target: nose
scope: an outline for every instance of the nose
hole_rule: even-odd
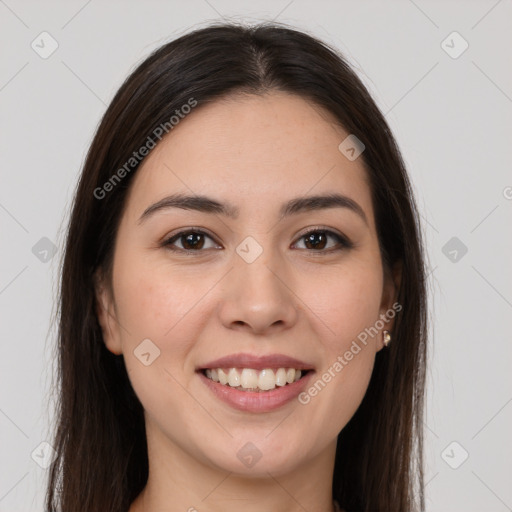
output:
[[[298,317],[298,304],[299,300],[294,292],[293,278],[290,272],[286,270],[283,263],[279,263],[275,257],[271,262],[270,258],[265,257],[266,251],[250,264],[236,254],[234,256],[234,267],[229,273],[224,290],[219,314],[223,325],[227,328],[250,332],[254,334],[267,334],[291,328],[296,322]]]

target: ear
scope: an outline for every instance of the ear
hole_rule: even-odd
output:
[[[110,289],[107,285],[101,269],[97,269],[94,275],[95,301],[95,306],[97,318],[102,330],[103,340],[108,350],[116,355],[122,354],[122,348],[119,325],[114,305],[113,297]]]
[[[380,309],[380,317],[385,323],[383,330],[388,330],[392,336],[393,333],[394,319],[396,315],[403,307],[397,303],[398,292],[400,288],[402,277],[402,262],[398,261],[390,268],[386,266],[384,268],[384,278],[382,298]],[[383,335],[381,335],[378,341],[378,351],[384,348]]]

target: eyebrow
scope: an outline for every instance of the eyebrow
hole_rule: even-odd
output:
[[[238,218],[240,212],[238,207],[228,203],[222,203],[212,198],[202,195],[195,195],[173,194],[162,199],[148,207],[142,214],[138,221],[139,225],[140,224],[154,214],[159,211],[175,208],[190,210],[211,214],[219,214],[234,219]],[[280,217],[285,217],[296,214],[325,209],[336,208],[345,208],[355,213],[363,219],[367,225],[368,221],[364,211],[360,205],[352,199],[344,195],[333,193],[334,194],[308,196],[296,198],[290,200],[281,206],[279,214]]]

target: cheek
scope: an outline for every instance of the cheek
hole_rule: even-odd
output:
[[[142,259],[138,261],[119,258],[117,262],[117,274],[114,282],[119,319],[122,326],[121,332],[124,360],[133,389],[151,418],[160,416],[163,423],[169,423],[171,418],[180,416],[180,407],[190,399],[178,383],[186,384],[184,364],[191,349],[198,325],[194,316],[199,308],[194,306],[207,291],[206,286],[196,282],[194,287],[187,283],[188,279],[178,272],[171,274],[168,269],[165,273],[161,266],[146,264]],[[145,362],[150,364],[144,364],[143,353],[150,353]],[[144,351],[140,350],[141,345],[146,347]]]
[[[316,412],[307,415],[311,430],[317,428],[330,428],[334,431],[348,422],[359,406],[366,392],[373,369],[376,351],[375,346],[378,336],[369,336],[368,332],[379,318],[382,288],[382,275],[378,261],[373,265],[353,264],[338,272],[323,277],[324,285],[320,294],[311,282],[310,289],[315,292],[310,294],[311,299],[308,304],[320,320],[316,322],[323,334],[324,365],[306,390],[302,403]]]
[[[127,261],[119,261],[115,285],[119,317],[124,322],[134,341],[146,338],[154,339],[157,344],[169,339],[173,340],[173,349],[177,350],[181,349],[180,339],[187,339],[183,332],[196,323],[189,320],[194,316],[195,306],[201,298],[208,290],[207,283],[200,279],[188,278],[178,271],[172,272],[157,265],[151,265],[139,262],[132,265]]]
[[[329,270],[328,274],[320,276],[315,276],[315,280],[307,281],[303,284],[304,296],[310,297],[306,303],[316,314],[325,326],[323,330],[326,334],[324,340],[326,350],[340,352],[350,345],[352,340],[356,339],[358,335],[375,324],[378,319],[382,296],[383,279],[379,261],[372,265],[354,264],[337,270]]]

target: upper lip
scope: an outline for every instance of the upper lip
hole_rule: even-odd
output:
[[[239,353],[222,357],[199,366],[198,370],[222,368],[248,368],[258,370],[284,368],[291,368],[303,370],[309,370],[313,369],[313,365],[295,358],[281,354],[272,354],[259,356],[246,353]]]

